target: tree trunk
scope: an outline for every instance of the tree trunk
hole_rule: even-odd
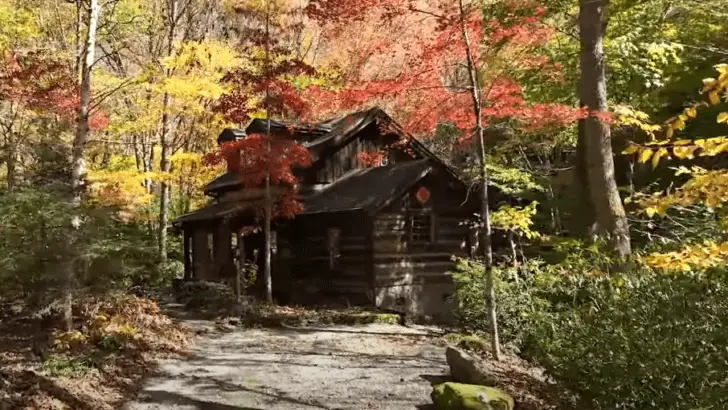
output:
[[[169,214],[170,192],[170,184],[164,179],[160,185],[160,205],[158,235],[158,257],[161,264],[167,261],[167,235]],[[162,126],[160,141],[160,171],[163,175],[169,172],[170,166],[168,158],[170,149],[169,145],[171,142],[171,121],[169,113],[169,109],[171,102],[171,96],[166,90],[163,97]],[[173,45],[175,34],[176,23],[178,18],[177,13],[177,0],[170,0],[169,5],[168,15],[169,23],[167,38],[167,56],[171,56],[173,52]],[[171,74],[168,68],[165,73],[165,78],[169,78]]]
[[[17,151],[15,136],[12,128],[8,133],[8,137],[6,147],[5,164],[6,162],[6,187],[8,191],[12,191],[17,184]]]
[[[272,200],[270,180],[270,173],[268,173],[265,179],[264,196],[264,227],[265,245],[264,278],[266,290],[266,299],[269,303],[273,302],[272,292],[271,263],[271,230],[272,208]],[[270,31],[270,2],[267,3],[265,30],[265,65],[266,77],[270,76],[270,45],[269,41]],[[267,138],[271,139],[271,131],[269,101],[269,87],[266,87],[265,98],[265,104],[267,127]],[[267,143],[267,152],[270,152],[270,140]]]
[[[618,255],[623,258],[631,255],[631,248],[628,225],[623,205],[618,191],[614,174],[614,164],[609,125],[591,113],[604,114],[608,113],[606,84],[602,41],[604,29],[604,13],[607,0],[580,0],[579,24],[580,28],[580,57],[581,77],[580,98],[591,114],[584,120],[584,130],[587,174],[590,194],[594,207],[596,218],[601,234],[606,234],[611,246]]]
[[[576,158],[574,170],[576,182],[574,185],[576,202],[573,211],[575,217],[572,228],[577,228],[575,231],[591,240],[599,230],[594,207],[590,192],[587,161],[586,135],[585,118],[578,121],[577,136]],[[581,83],[578,87],[580,94],[582,88]],[[585,105],[582,101],[580,107]]]
[[[484,257],[485,281],[485,300],[486,310],[488,314],[491,340],[491,352],[495,360],[500,360],[500,346],[495,297],[492,247],[491,242],[492,236],[489,209],[488,187],[489,179],[487,168],[483,126],[482,125],[482,110],[480,96],[480,90],[475,60],[470,48],[470,42],[465,23],[465,12],[463,0],[459,0],[461,31],[465,46],[473,106],[473,111],[475,119],[476,136],[480,166],[481,188],[482,192],[481,199],[481,215],[483,224],[482,237]]]
[[[88,29],[86,34],[85,61],[81,69],[81,97],[77,117],[77,126],[72,148],[72,168],[70,185],[71,189],[71,205],[73,209],[71,216],[72,233],[69,239],[71,252],[75,254],[77,250],[74,247],[77,234],[82,222],[80,212],[84,176],[86,171],[85,167],[84,154],[89,132],[89,110],[91,98],[91,71],[95,58],[96,34],[97,26],[101,10],[100,0],[90,0],[90,7],[88,13]],[[66,329],[70,331],[73,327],[72,312],[73,294],[76,276],[74,258],[70,256],[65,268],[64,320]]]
[[[507,239],[508,241],[511,254],[512,262],[512,266],[517,267],[518,265],[518,256],[515,238],[515,233],[513,230],[509,230],[507,234]]]
[[[238,232],[237,235],[238,259],[238,264],[236,274],[236,280],[235,287],[236,299],[239,304],[242,300],[243,286],[243,281],[245,277],[246,269],[245,261],[246,261],[245,255],[244,237],[242,233]]]
[[[75,48],[74,75],[74,80],[78,85],[81,80],[82,82],[81,74],[84,50],[84,45],[81,41],[82,36],[83,16],[83,0],[75,0],[76,10],[76,19]]]

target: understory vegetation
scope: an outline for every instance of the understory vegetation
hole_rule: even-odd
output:
[[[512,352],[544,368],[546,375],[563,388],[562,399],[579,409],[677,409],[722,408],[727,405],[725,396],[728,353],[724,347],[728,337],[722,325],[727,321],[728,273],[722,268],[667,273],[638,266],[612,274],[593,270],[595,265],[585,263],[575,266],[566,261],[553,265],[545,265],[533,259],[521,269],[505,268],[498,272],[499,318],[503,330],[502,339]],[[457,289],[453,298],[457,306],[457,318],[461,326],[476,334],[487,335],[487,323],[482,300],[484,296],[482,264],[461,260],[453,276]]]

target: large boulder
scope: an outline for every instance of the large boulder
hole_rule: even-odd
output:
[[[497,388],[477,385],[447,382],[434,386],[431,397],[437,410],[514,410],[514,401],[512,397]]]
[[[480,385],[491,386],[497,384],[497,379],[489,372],[480,359],[469,354],[465,351],[451,346],[446,349],[446,359],[449,366],[452,378],[456,382],[475,385]]]

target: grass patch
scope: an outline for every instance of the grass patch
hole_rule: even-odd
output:
[[[247,311],[242,318],[242,323],[247,326],[254,327],[306,326],[356,325],[370,324],[374,323],[383,324],[400,324],[400,318],[398,314],[370,311],[360,308],[339,309],[325,308],[312,308],[281,306],[260,305]]]
[[[489,351],[489,342],[485,337],[474,334],[451,333],[444,336],[446,342],[459,348],[481,354],[485,353]]]
[[[70,378],[80,376],[85,374],[92,369],[96,367],[96,363],[94,359],[90,357],[71,357],[64,355],[52,355],[43,362],[42,367],[43,370],[53,377],[57,377]]]

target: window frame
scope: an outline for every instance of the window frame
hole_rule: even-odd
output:
[[[436,220],[435,213],[429,208],[425,208],[421,209],[411,209],[408,211],[407,222],[407,233],[410,242],[415,242],[432,244],[436,242]],[[426,232],[415,232],[415,219],[425,217],[427,222],[422,223],[419,225],[426,225]]]

